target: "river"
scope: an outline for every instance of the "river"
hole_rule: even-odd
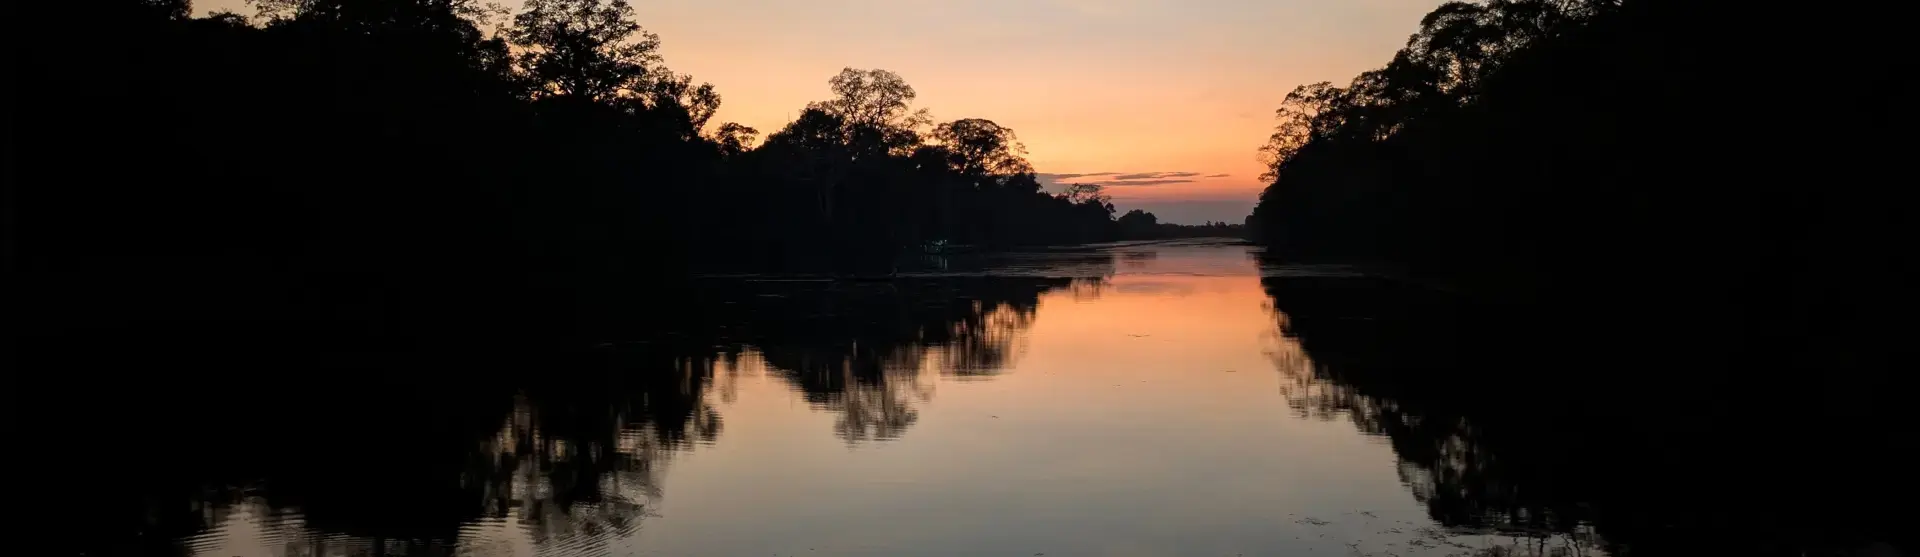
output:
[[[1252,247],[1223,240],[1188,240],[929,261],[890,280],[827,280],[799,277],[711,277],[686,297],[692,310],[646,338],[615,339],[562,356],[419,360],[379,368],[376,386],[339,387],[364,375],[273,372],[275,361],[254,362],[246,395],[191,395],[194,432],[127,417],[119,458],[94,463],[101,530],[128,535],[115,548],[208,557],[360,555],[956,556],[1311,555],[1605,555],[1591,528],[1579,520],[1452,520],[1453,471],[1389,438],[1392,401],[1365,398],[1326,376],[1289,330],[1269,291],[1277,278],[1339,275],[1340,268],[1262,266]],[[1469,442],[1442,435],[1414,442],[1456,461]],[[418,382],[394,379],[395,370],[445,368]]]

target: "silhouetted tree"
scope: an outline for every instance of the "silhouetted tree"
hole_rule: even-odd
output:
[[[1274,134],[1262,151],[1271,180],[1248,224],[1278,260],[1373,264],[1396,280],[1269,288],[1321,371],[1384,401],[1366,422],[1387,430],[1404,456],[1430,473],[1429,507],[1450,523],[1487,510],[1507,517],[1598,514],[1602,530],[1651,553],[1706,553],[1690,539],[1754,539],[1753,548],[1823,547],[1828,541],[1793,537],[1808,533],[1895,531],[1883,523],[1833,524],[1792,510],[1852,506],[1874,488],[1826,486],[1835,475],[1867,484],[1897,475],[1873,464],[1830,475],[1818,464],[1734,458],[1749,446],[1796,445],[1795,455],[1891,451],[1903,443],[1824,420],[1841,416],[1873,422],[1897,405],[1880,393],[1904,367],[1902,315],[1913,312],[1913,251],[1894,239],[1913,236],[1910,206],[1874,177],[1901,173],[1898,134],[1909,128],[1916,81],[1898,68],[1905,56],[1895,23],[1838,12],[1734,9],[1716,4],[1636,0],[1494,0],[1440,5],[1390,62],[1343,85],[1315,84],[1297,89],[1283,101]],[[1744,489],[1644,465],[1648,462],[1718,462],[1764,476],[1817,478],[1776,484],[1759,504]],[[1780,83],[1845,83],[1821,95],[1820,105],[1848,108],[1795,119],[1784,143],[1778,120],[1753,116],[1772,111]],[[1714,492],[1679,518],[1640,504],[1669,494]],[[1751,378],[1811,371],[1821,379],[1788,387]],[[1727,536],[1670,530],[1672,524],[1758,525],[1727,529]],[[1798,408],[1788,414],[1727,411],[1778,405]],[[1821,403],[1806,402],[1801,389],[1830,393]],[[1591,342],[1631,330],[1627,344]],[[1469,454],[1435,454],[1435,446],[1469,447]],[[1618,454],[1593,454],[1594,446],[1630,446]],[[1410,315],[1356,316],[1386,310]],[[1456,431],[1463,417],[1478,427]]]
[[[1025,146],[1019,143],[1013,131],[989,120],[981,119],[963,119],[938,125],[931,135],[944,148],[950,159],[950,167],[963,176],[982,178],[994,177],[997,181],[993,186],[999,186],[1012,176],[1031,173],[1033,168],[1024,160]]]
[[[146,13],[146,17],[176,21],[185,20],[191,17],[192,6],[190,0],[139,0],[136,4],[136,9]]]
[[[1156,215],[1137,209],[1129,211],[1116,220],[1123,236],[1130,238],[1138,238],[1151,237],[1155,232],[1158,226],[1158,221]]]
[[[1100,204],[1105,205],[1110,204],[1110,197],[1104,193],[1104,187],[1098,184],[1069,184],[1061,195],[1067,201],[1077,204]]]
[[[828,81],[835,98],[809,105],[808,109],[817,109],[836,117],[842,122],[844,141],[866,152],[878,149],[895,154],[904,154],[920,141],[919,129],[931,123],[931,117],[926,109],[913,110],[911,104],[918,94],[898,74],[882,69],[863,70],[846,68]]]
[[[739,156],[754,148],[759,136],[759,131],[751,127],[731,122],[726,122],[717,127],[711,134],[710,138],[720,149],[723,155],[730,157]]]
[[[635,94],[646,85],[642,82],[662,59],[658,53],[660,42],[658,36],[644,30],[633,19],[633,10],[625,0],[528,0],[508,31],[508,39],[523,50],[518,62],[536,87],[537,94],[576,95],[594,99],[607,99]]]
[[[1111,209],[1044,193],[1012,130],[980,118],[934,127],[904,78],[884,70],[846,70],[828,80],[828,96],[762,142],[753,128],[712,121],[723,100],[715,88],[667,68],[657,37],[644,30],[625,1],[533,0],[509,17],[475,0],[258,0],[256,19],[223,13],[195,20],[184,2],[120,0],[96,40],[61,50],[39,41],[23,52],[23,78],[64,87],[32,90],[20,98],[22,142],[19,203],[24,207],[19,258],[49,284],[48,318],[80,326],[52,310],[67,293],[115,291],[118,320],[138,315],[271,316],[339,322],[340,329],[462,337],[482,330],[504,335],[550,319],[573,327],[540,327],[546,335],[595,330],[642,300],[635,283],[671,288],[696,268],[883,273],[932,244],[961,249],[1112,240]],[[68,276],[123,277],[118,288],[84,289]],[[196,311],[161,309],[146,301],[165,298],[203,300]],[[260,273],[245,293],[215,279]],[[70,168],[97,168],[73,187]],[[477,295],[502,302],[491,310],[469,302]]]

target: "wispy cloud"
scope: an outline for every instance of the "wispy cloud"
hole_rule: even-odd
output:
[[[1110,187],[1129,187],[1152,186],[1195,182],[1190,179],[1144,179],[1140,180],[1112,181],[1101,182],[1102,185]]]
[[[1066,180],[1086,177],[1105,176],[1119,174],[1116,172],[1094,172],[1092,173],[1037,173],[1036,176],[1043,180]]]
[[[1201,176],[1199,172],[1143,172],[1139,173],[1120,174],[1114,177],[1114,180],[1144,180],[1177,178],[1187,178]]]
[[[1226,178],[1231,177],[1231,174],[1221,173],[1219,174],[1215,174],[1204,176],[1206,178]]]
[[[1094,183],[1109,187],[1134,187],[1155,186],[1195,182],[1198,178],[1211,177],[1225,177],[1226,175],[1203,176],[1201,172],[1179,171],[1153,171],[1143,172],[1038,173],[1036,177],[1044,186],[1056,186],[1069,183]]]

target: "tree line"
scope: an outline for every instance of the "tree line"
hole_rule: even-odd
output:
[[[888,281],[699,281],[671,292],[691,306],[666,333],[588,346],[581,342],[555,349],[520,342],[383,352],[379,346],[330,346],[261,326],[214,332],[177,326],[112,338],[113,350],[100,350],[101,336],[71,336],[28,345],[40,360],[40,389],[84,398],[92,411],[75,412],[67,397],[37,397],[19,410],[41,424],[23,433],[71,458],[29,498],[44,512],[86,512],[94,519],[67,523],[80,550],[95,554],[186,555],[194,538],[219,530],[230,512],[299,509],[306,519],[289,527],[293,546],[355,547],[371,544],[394,553],[467,542],[460,525],[521,512],[537,545],[557,532],[602,536],[639,525],[659,498],[673,494],[661,474],[677,455],[724,438],[736,385],[760,374],[786,384],[795,401],[834,419],[812,435],[835,435],[850,445],[910,435],[937,375],[986,381],[1014,369],[1043,297],[1065,290],[1095,295],[1115,264],[1109,254],[1080,261],[1078,277],[984,276],[971,268],[958,277]],[[136,374],[124,381],[98,382],[99,369],[191,369],[192,373]],[[146,425],[134,433],[112,437],[72,432],[111,431],[131,415]],[[102,447],[108,443],[167,457],[131,462]],[[272,419],[232,420],[230,415],[267,410]],[[96,481],[103,477],[138,478],[129,483]]]
[[[1245,238],[1246,230],[1244,224],[1231,224],[1224,222],[1208,221],[1198,225],[1185,225],[1173,223],[1161,223],[1153,213],[1137,209],[1132,209],[1115,219],[1120,238],[1127,240],[1146,240],[1176,238]]]
[[[1356,424],[1391,435],[1399,453],[1434,476],[1424,497],[1436,518],[1450,524],[1566,529],[1574,522],[1596,523],[1616,554],[1802,554],[1904,540],[1891,522],[1819,518],[1813,508],[1872,508],[1907,496],[1878,486],[1898,484],[1899,470],[1878,464],[1913,450],[1896,417],[1906,391],[1893,387],[1908,361],[1914,255],[1911,207],[1897,186],[1917,92],[1897,20],[1870,7],[1823,9],[1643,0],[1491,0],[1446,3],[1428,14],[1392,60],[1345,83],[1299,86],[1281,102],[1274,132],[1262,150],[1270,181],[1248,223],[1275,263],[1312,261],[1369,264],[1383,280],[1264,279],[1284,325],[1319,367],[1305,368],[1373,400],[1355,411]],[[1720,473],[1772,478],[1762,490]],[[1756,446],[1794,450],[1754,455]]]
[[[1277,259],[1376,264],[1412,281],[1490,302],[1541,309],[1540,323],[1592,329],[1632,330],[1637,343],[1700,359],[1684,375],[1735,377],[1793,362],[1863,381],[1884,381],[1901,359],[1894,352],[1916,298],[1906,285],[1914,267],[1912,206],[1887,181],[1902,172],[1901,139],[1915,115],[1903,105],[1919,96],[1897,40],[1901,32],[1884,18],[1858,18],[1843,11],[1800,12],[1637,0],[1493,0],[1445,3],[1422,19],[1419,29],[1384,67],[1361,74],[1344,87],[1321,82],[1296,88],[1282,103],[1274,133],[1263,149],[1272,179],[1250,219],[1255,235]],[[1785,118],[1783,84],[1822,83],[1816,111]],[[1756,34],[1753,29],[1795,29],[1800,35]],[[1664,367],[1634,366],[1651,377],[1669,373]]]
[[[31,7],[43,21],[87,21],[89,26],[22,43],[17,56],[29,87],[15,100],[17,178],[9,257],[115,312],[142,305],[155,314],[178,313],[169,300],[225,300],[234,314],[275,313],[263,300],[291,300],[322,312],[388,311],[387,300],[455,299],[483,295],[533,301],[594,297],[707,270],[885,274],[899,255],[929,246],[1004,247],[1106,241],[1123,237],[1110,200],[1096,184],[1078,184],[1054,194],[1041,186],[1013,129],[984,118],[935,122],[902,76],[880,69],[846,69],[792,122],[771,133],[714,119],[722,92],[666,65],[658,36],[644,30],[625,0],[530,0],[515,14],[472,0],[253,0],[258,13],[193,16],[188,0],[118,0],[103,7],[50,3]],[[210,302],[193,311],[220,313]]]
[[[1891,278],[1904,208],[1882,184],[1895,167],[1893,130],[1905,129],[1914,117],[1897,107],[1916,97],[1910,72],[1903,72],[1897,29],[1879,19],[1826,10],[1794,11],[1634,0],[1489,0],[1446,3],[1425,16],[1406,44],[1383,67],[1362,73],[1345,85],[1323,82],[1297,87],[1281,103],[1274,132],[1261,150],[1270,182],[1249,221],[1274,253],[1290,259],[1393,263],[1436,281],[1502,295],[1581,296],[1590,286],[1661,283],[1718,291],[1729,280],[1763,290],[1796,282],[1747,281],[1805,270],[1815,284],[1819,261],[1856,260],[1859,279]],[[1843,109],[1781,112],[1805,100]],[[1762,28],[1794,29],[1797,35],[1753,33]],[[1809,97],[1794,88],[1831,83]]]

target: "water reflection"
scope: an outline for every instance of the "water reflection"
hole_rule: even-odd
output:
[[[519,383],[519,394],[502,396],[505,403],[452,407],[356,393],[363,406],[331,409],[330,423],[319,431],[285,423],[272,437],[245,437],[244,431],[208,431],[202,435],[227,436],[236,445],[181,456],[179,464],[213,460],[252,460],[253,467],[208,478],[222,487],[184,501],[203,517],[179,545],[190,555],[451,555],[454,551],[511,554],[536,546],[579,554],[604,553],[605,545],[638,529],[652,503],[663,495],[662,477],[674,454],[716,439],[722,430],[720,416],[704,395],[716,365],[711,359],[673,357],[655,351],[617,348],[524,361],[496,362],[504,367],[541,366],[514,379],[512,372],[462,366],[479,380]],[[338,400],[310,400],[297,393],[282,393],[274,401],[288,409],[337,404]],[[409,390],[407,396],[468,396],[474,393]],[[490,422],[492,427],[449,426]],[[184,502],[162,499],[162,507]]]
[[[369,469],[337,468],[324,471],[342,477],[324,490],[305,490],[300,475],[279,475],[224,499],[201,501],[207,516],[205,531],[185,538],[186,554],[203,556],[264,555],[277,556],[515,554],[539,546],[577,554],[603,554],[607,543],[637,530],[651,502],[662,495],[660,478],[681,434],[666,435],[656,426],[625,423],[616,415],[611,428],[577,429],[581,416],[546,409],[520,396],[494,436],[476,441],[466,466],[424,471],[426,475],[397,475],[391,464]],[[445,484],[443,490],[411,491],[402,483]],[[356,490],[347,483],[368,485]]]
[[[929,400],[934,391],[930,377],[973,379],[993,377],[1017,359],[1023,349],[1024,333],[1033,322],[1041,294],[1058,289],[1096,291],[1103,277],[1067,278],[1033,277],[941,276],[878,282],[751,280],[709,291],[713,332],[734,358],[751,357],[788,380],[809,405],[838,415],[834,433],[848,443],[896,439],[917,421],[916,404]]]
[[[992,379],[1019,359],[1042,297],[1053,290],[1095,295],[1112,266],[1078,253],[1072,269],[1087,276],[1045,276],[1030,265],[1008,276],[964,273],[875,281],[716,279],[703,282],[664,333],[584,350],[493,351],[470,346],[454,357],[391,350],[308,358],[275,374],[314,388],[287,389],[251,371],[285,345],[226,354],[208,368],[204,381],[170,382],[154,378],[150,387],[170,400],[159,402],[132,388],[118,395],[130,412],[167,416],[174,428],[192,428],[190,437],[172,440],[140,433],[132,445],[171,458],[161,463],[105,463],[94,477],[132,474],[176,479],[139,488],[145,496],[90,480],[102,501],[147,500],[148,511],[125,513],[135,535],[81,538],[75,552],[199,555],[592,555],[622,552],[667,493],[665,476],[677,456],[720,441],[727,428],[723,408],[734,401],[743,375],[778,378],[812,409],[835,416],[831,433],[849,445],[897,439],[918,422],[919,406],[932,399],[936,380]],[[147,358],[155,362],[209,361],[204,335],[182,335],[152,344],[167,348]],[[274,411],[243,418],[215,407],[237,405]]]
[[[1695,346],[1649,330],[1647,317],[1590,313],[1546,315],[1530,309],[1490,307],[1389,281],[1350,276],[1274,273],[1262,279],[1277,328],[1268,354],[1281,375],[1281,395],[1302,418],[1349,421],[1358,431],[1384,439],[1393,447],[1402,481],[1434,521],[1458,532],[1498,532],[1516,539],[1501,554],[1541,555],[1607,553],[1617,555],[1868,555],[1905,526],[1884,516],[1840,516],[1822,508],[1905,508],[1912,500],[1888,487],[1904,484],[1898,436],[1872,420],[1841,423],[1822,415],[1884,415],[1890,409],[1869,393],[1797,403],[1806,412],[1727,413],[1732,406],[1782,398],[1798,388],[1849,390],[1853,380],[1842,373],[1795,385],[1755,380],[1799,358],[1782,346],[1777,361],[1745,360],[1710,343],[1725,331],[1702,330]],[[1755,453],[1751,449],[1783,443],[1798,449]]]
[[[494,438],[483,441],[477,453],[488,459],[481,475],[462,479],[482,486],[483,513],[462,530],[458,546],[467,548],[510,547],[523,544],[574,548],[583,553],[595,553],[609,540],[630,534],[639,527],[651,503],[663,495],[662,478],[672,454],[690,439],[712,440],[718,431],[716,415],[696,410],[680,429],[643,421],[636,424],[617,410],[606,416],[577,415],[536,405],[522,395]],[[682,367],[691,374],[692,365]]]
[[[1729,463],[1700,467],[1607,431],[1612,424],[1576,419],[1592,396],[1540,397],[1520,370],[1569,365],[1547,348],[1516,348],[1493,320],[1457,320],[1461,308],[1328,268],[1259,268],[1242,245],[1174,242],[1091,251],[942,258],[946,271],[910,270],[886,281],[712,277],[660,304],[643,333],[593,346],[320,349],[239,332],[167,334],[102,351],[71,345],[73,388],[93,377],[77,370],[152,368],[162,363],[193,362],[202,374],[135,374],[79,411],[53,404],[34,415],[64,417],[41,446],[64,459],[48,515],[95,517],[71,524],[76,553],[205,555],[1014,555],[1323,554],[1400,556],[1673,554],[1672,535],[1648,535],[1640,516],[1679,521],[1712,516],[1710,500],[1739,494],[1717,490],[1676,511],[1629,504],[1691,493],[1679,487]],[[1612,474],[1639,459],[1666,475]]]
[[[1513,476],[1500,467],[1504,464],[1484,444],[1481,434],[1462,416],[1411,409],[1393,398],[1372,395],[1343,380],[1339,369],[1316,362],[1301,341],[1288,313],[1273,311],[1278,327],[1268,353],[1280,377],[1279,395],[1299,417],[1322,421],[1347,420],[1361,433],[1387,439],[1396,454],[1398,478],[1436,521],[1450,528],[1453,535],[1494,534],[1505,538],[1502,543],[1472,549],[1472,554],[1499,555],[1596,555],[1605,553],[1594,529],[1582,516],[1526,504],[1515,486],[1505,482]],[[1285,288],[1283,281],[1267,280],[1269,288]]]

